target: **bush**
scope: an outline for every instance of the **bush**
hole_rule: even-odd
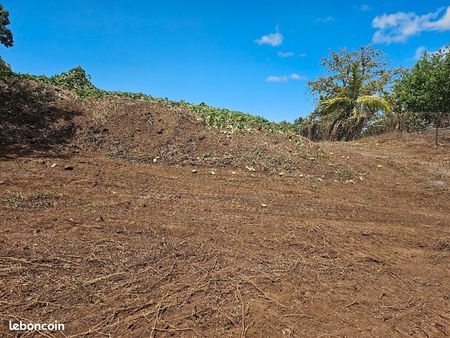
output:
[[[8,76],[12,75],[12,72],[10,67],[0,56],[0,79]]]

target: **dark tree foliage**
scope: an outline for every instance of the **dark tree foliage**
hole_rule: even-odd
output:
[[[9,12],[3,8],[3,7],[0,3],[0,43],[4,45],[6,47],[12,47],[14,42],[13,40],[13,36],[11,30],[6,27],[10,24],[9,17]]]

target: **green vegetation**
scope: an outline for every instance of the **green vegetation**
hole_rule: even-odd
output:
[[[401,124],[409,115],[415,120],[424,122],[428,125],[433,125],[436,131],[435,136],[435,144],[438,145],[438,131],[440,127],[444,127],[450,125],[450,45],[432,54],[426,52],[418,61],[414,67],[403,75],[396,84],[394,88],[395,99],[399,114],[398,118]]]
[[[345,49],[335,52],[331,52],[329,56],[323,59],[321,65],[325,66],[328,74],[308,83],[312,92],[319,95],[317,108],[308,118],[297,121],[300,130],[304,135],[314,139],[325,138],[332,140],[352,140],[360,136],[362,131],[367,127],[371,119],[380,112],[390,112],[390,105],[385,98],[388,86],[392,80],[393,72],[386,69],[386,63],[382,54],[368,46],[363,46],[357,51],[350,52]]]
[[[51,77],[26,74],[16,74],[20,77],[33,80],[47,85],[51,85],[68,90],[74,91],[81,99],[92,97],[100,98],[109,95],[144,100],[160,102],[165,102],[174,106],[182,106],[186,107],[199,116],[205,125],[226,131],[231,133],[237,130],[245,131],[262,130],[284,134],[293,137],[297,134],[293,124],[287,122],[277,123],[271,122],[261,117],[232,110],[218,108],[210,106],[204,103],[196,104],[190,103],[183,101],[177,102],[166,99],[156,98],[145,94],[102,90],[93,85],[89,76],[82,67],[79,66],[66,72]]]
[[[49,191],[38,191],[27,194],[23,194],[15,192],[8,192],[3,200],[9,207],[15,207],[13,208],[22,207],[40,208],[52,206],[53,202],[61,198],[61,196]]]
[[[6,47],[12,47],[14,42],[13,40],[13,36],[11,30],[6,27],[10,24],[9,17],[9,12],[3,8],[3,7],[0,3],[0,43],[4,45]]]
[[[9,17],[9,12],[3,8],[0,3],[0,44],[1,44],[8,48],[13,46],[13,36],[11,30],[6,27],[10,24]],[[10,75],[11,71],[9,65],[4,62],[0,55],[0,78]]]
[[[292,124],[286,123],[287,122],[278,124],[271,122],[264,118],[236,111],[231,111],[231,110],[212,107],[204,103],[200,103],[199,105],[188,103],[182,101],[180,104],[185,105],[200,117],[205,125],[212,126],[216,128],[230,131],[239,130],[247,131],[258,130],[264,130],[272,132],[277,132],[287,134],[294,134],[294,130]]]
[[[411,70],[399,69],[389,70],[382,54],[368,46],[363,46],[357,51],[348,52],[345,48],[337,52],[331,51],[329,56],[324,58],[321,65],[326,67],[327,75],[309,82],[312,93],[317,95],[317,107],[308,117],[297,119],[293,124],[300,134],[313,140],[351,140],[367,135],[378,134],[395,130],[402,131],[414,131],[423,130],[433,126],[436,130],[436,145],[438,145],[438,129],[450,125],[450,47],[448,46],[435,53],[425,53]]]
[[[14,192],[12,193],[8,193],[4,199],[7,204],[13,207],[17,207],[22,200],[23,199],[21,195],[18,193],[14,193]]]

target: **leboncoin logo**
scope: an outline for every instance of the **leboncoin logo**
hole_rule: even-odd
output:
[[[56,321],[53,323],[26,323],[21,321],[17,322],[15,322],[9,321],[9,329],[12,331],[64,331],[65,327],[65,324]]]

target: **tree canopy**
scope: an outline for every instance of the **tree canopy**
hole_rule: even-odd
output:
[[[354,82],[356,77],[360,81],[361,91],[361,95],[382,95],[386,93],[386,89],[392,78],[392,71],[387,69],[387,64],[383,54],[379,51],[374,49],[370,46],[362,46],[358,51],[349,51],[345,48],[338,51],[330,51],[329,55],[323,58],[320,65],[326,68],[327,75],[318,77],[315,81],[309,81],[308,83],[313,93],[318,95],[319,101],[325,99],[332,98],[340,94],[347,89]]]
[[[370,46],[364,46],[355,52],[342,49],[338,52],[331,51],[328,57],[323,58],[321,65],[326,67],[327,75],[320,77],[316,80],[308,83],[313,93],[318,95],[318,106],[312,116],[318,118],[320,123],[328,125],[328,138],[335,140],[350,140],[358,137],[371,118],[379,111],[390,111],[390,105],[384,98],[387,93],[387,89],[392,79],[393,71],[386,69],[386,63],[382,54]]]
[[[9,12],[3,8],[3,7],[0,3],[0,43],[4,45],[6,47],[12,47],[14,42],[13,40],[13,36],[11,30],[6,27],[10,24],[9,17]]]
[[[399,109],[424,119],[436,128],[436,145],[438,140],[437,139],[438,129],[449,124],[450,116],[450,44],[436,52],[432,53],[426,53],[422,56],[411,70],[407,71],[402,78],[398,80],[394,88],[394,92],[397,99],[397,105]]]

